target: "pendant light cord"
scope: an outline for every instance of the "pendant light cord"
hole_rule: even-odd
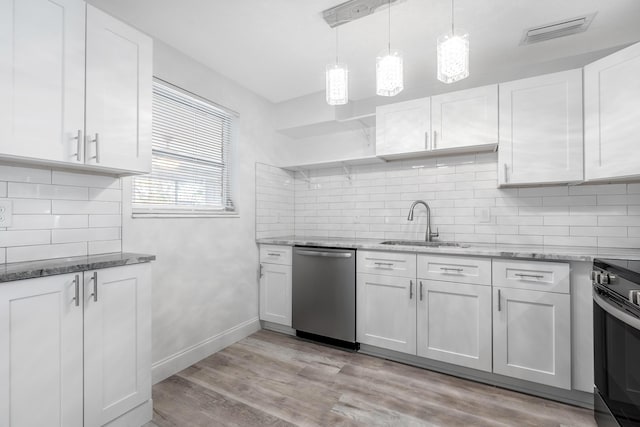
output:
[[[335,48],[336,52],[336,59],[335,61],[337,65],[338,63],[338,27],[336,27],[336,44]]]
[[[454,0],[452,0],[451,3],[451,31],[452,37],[454,34]]]
[[[389,0],[388,5],[388,47],[389,55],[391,52],[391,0]]]

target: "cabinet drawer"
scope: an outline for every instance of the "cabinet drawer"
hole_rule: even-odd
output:
[[[416,254],[386,252],[364,251],[357,251],[357,272],[374,274],[415,278],[416,274]]]
[[[570,268],[568,263],[545,262],[539,261],[525,261],[498,259],[493,259],[493,282],[494,286],[562,293],[569,293],[570,285]]]
[[[260,263],[267,263],[287,265],[292,265],[292,246],[274,245],[260,245]]]
[[[445,256],[423,254],[425,255],[418,255],[418,278],[452,282],[486,285],[491,285],[491,260],[486,258]]]

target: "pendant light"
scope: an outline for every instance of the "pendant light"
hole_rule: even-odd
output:
[[[457,34],[454,31],[454,0],[451,0],[451,33],[446,33],[437,38],[437,79],[448,84],[461,80],[469,76],[469,34],[459,30]]]
[[[348,101],[348,69],[346,64],[338,62],[338,30],[336,27],[336,58],[335,63],[326,65],[326,102],[330,105],[345,105]]]
[[[399,51],[391,49],[391,0],[389,0],[388,21],[388,47],[377,55],[376,62],[376,94],[382,96],[395,96],[403,90],[403,58]]]

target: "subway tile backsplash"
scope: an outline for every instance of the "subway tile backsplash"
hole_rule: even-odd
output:
[[[256,238],[263,238],[290,235],[294,235],[294,173],[262,163],[256,163],[255,175],[256,179]]]
[[[14,262],[115,252],[121,252],[121,211],[122,195],[120,179],[115,177],[88,173],[61,171],[48,168],[17,166],[10,164],[0,164],[0,199],[12,200],[13,216],[11,227],[0,227],[0,262]]]
[[[416,207],[414,221],[407,221],[407,215],[411,202],[420,199],[429,203],[432,213],[432,227],[439,230],[441,240],[480,243],[522,244],[640,248],[640,184],[634,183],[565,186],[546,186],[497,189],[497,153],[474,154],[389,162],[375,165],[313,170],[295,174],[294,195],[294,234],[301,236],[319,236],[353,238],[402,239],[423,239],[426,227],[426,210],[421,206]],[[268,227],[258,218],[257,229]]]

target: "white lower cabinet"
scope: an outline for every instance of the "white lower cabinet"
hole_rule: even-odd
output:
[[[260,299],[259,310],[260,320],[266,321],[290,327],[292,323],[292,248],[289,246],[267,245],[260,245],[260,272],[259,289]]]
[[[78,426],[133,425],[127,417],[127,412],[149,402],[151,397],[151,361],[150,264],[138,264],[127,266],[24,280],[0,284],[0,425],[16,427],[47,426],[74,427]],[[142,424],[151,418],[150,404],[147,418],[139,419]]]
[[[419,280],[417,320],[417,355],[428,358],[490,372],[492,368],[491,287],[478,285],[424,280]]]
[[[495,373],[565,389],[571,389],[571,347],[570,324],[570,295],[564,294],[508,288],[493,287],[493,295],[495,300],[493,315],[493,369]]]
[[[373,274],[358,273],[357,278],[357,309],[356,334],[358,342],[405,353],[416,354],[416,283],[415,279],[398,276],[388,276]]]

